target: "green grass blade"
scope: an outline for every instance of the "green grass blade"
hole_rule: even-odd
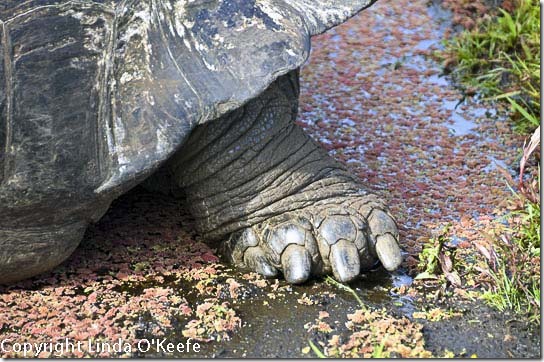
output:
[[[352,294],[355,298],[358,303],[361,307],[361,308],[366,309],[366,306],[354,290],[348,286],[339,282],[335,280],[332,277],[328,276],[325,279],[326,283],[331,284]]]
[[[316,355],[319,358],[326,358],[326,357],[320,349],[310,340],[308,340],[308,342],[312,350]]]

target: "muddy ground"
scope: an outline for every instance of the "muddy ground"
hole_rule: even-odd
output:
[[[74,341],[114,342],[120,340],[133,344],[140,339],[164,338],[172,343],[190,338],[201,341],[200,353],[122,351],[98,352],[85,348],[61,356],[276,357],[316,357],[308,342],[333,356],[335,350],[348,357],[353,352],[376,354],[376,346],[388,340],[404,347],[381,345],[394,356],[540,357],[540,328],[519,316],[489,308],[477,295],[486,280],[460,266],[460,285],[413,279],[418,273],[418,256],[423,244],[450,224],[447,235],[450,247],[458,249],[464,263],[480,264],[482,257],[479,251],[485,242],[481,232],[493,220],[503,215],[502,202],[510,195],[498,166],[515,175],[522,138],[513,135],[502,108],[464,97],[443,73],[434,53],[440,49],[444,31],[450,28],[451,14],[429,1],[382,1],[326,34],[314,38],[311,59],[303,68],[299,123],[335,157],[346,164],[370,189],[388,200],[401,228],[401,240],[405,258],[402,268],[391,275],[379,269],[350,284],[370,312],[364,318],[354,312],[362,308],[350,292],[319,279],[297,287],[237,270],[221,262],[213,248],[204,244],[192,227],[191,219],[184,212],[181,201],[150,193],[139,186],[113,203],[103,220],[91,227],[74,255],[53,272],[0,290],[0,340],[38,343],[67,338]],[[374,338],[370,346],[359,347],[356,336]],[[12,350],[0,352],[5,357],[22,355]],[[363,323],[372,327],[372,331],[364,330]],[[56,355],[46,351],[39,356]]]

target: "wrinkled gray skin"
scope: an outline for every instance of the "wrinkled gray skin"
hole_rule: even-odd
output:
[[[200,231],[208,240],[221,242],[223,253],[239,266],[249,268],[269,277],[283,275],[290,283],[300,283],[314,275],[333,274],[339,281],[349,281],[379,261],[390,271],[401,263],[397,228],[384,203],[364,189],[361,184],[295,125],[298,94],[298,68],[309,54],[309,37],[337,24],[369,5],[368,1],[252,0],[212,1],[167,0],[27,0],[1,0],[0,11],[0,162],[0,283],[10,283],[50,270],[67,258],[78,245],[87,226],[104,214],[112,200],[143,180],[147,186],[160,191],[185,194]]]

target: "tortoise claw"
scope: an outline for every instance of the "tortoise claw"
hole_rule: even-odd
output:
[[[257,227],[252,227],[237,233],[235,238],[231,237],[228,241],[233,261],[244,259],[241,264],[267,277],[273,277],[282,272],[287,282],[294,284],[304,283],[312,275],[332,274],[339,282],[348,282],[353,280],[360,274],[361,270],[365,271],[375,266],[380,261],[386,270],[393,271],[401,264],[402,260],[398,239],[398,233],[395,221],[386,210],[385,206],[373,195],[368,194],[368,199],[358,195],[331,200],[328,204],[315,205],[296,212],[283,214],[269,220]]]
[[[336,279],[341,282],[349,282],[358,276],[360,272],[360,259],[358,251],[354,244],[345,240],[340,240],[331,247],[330,259],[332,266],[333,274]]]
[[[376,247],[375,245],[377,255],[385,269],[389,271],[395,270],[401,265],[402,259],[401,252],[396,239],[390,234],[386,234],[377,237]]]
[[[281,258],[283,271],[286,281],[292,284],[297,284],[305,282],[310,277],[311,267],[312,266],[310,253],[302,246],[293,244],[287,247],[283,253]]]
[[[268,260],[266,256],[264,251],[259,247],[250,247],[245,251],[244,256],[244,261],[245,265],[251,269],[267,278],[272,278],[278,275],[278,271]]]

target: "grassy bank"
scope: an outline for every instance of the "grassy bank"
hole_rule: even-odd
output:
[[[481,12],[470,30],[466,30],[447,41],[445,56],[445,66],[468,94],[479,93],[490,99],[508,102],[511,106],[512,116],[517,131],[526,134],[530,133],[538,127],[540,120],[540,11],[539,1],[534,0],[518,0],[504,3],[509,5],[504,8],[489,9],[482,7],[474,7],[473,12]]]
[[[501,257],[489,265],[494,284],[483,296],[485,300],[500,310],[509,308],[519,313],[527,314],[532,321],[540,323],[540,248],[541,244],[540,231],[540,182],[539,173],[530,177],[524,177],[525,165],[539,144],[540,138],[538,129],[524,149],[520,164],[520,175],[518,180],[514,180],[509,174],[505,172],[505,177],[510,185],[518,184],[517,191],[512,190],[513,197],[509,200],[508,208],[510,209],[503,220],[497,220],[495,229],[491,236],[494,242],[495,253]]]
[[[527,314],[534,321],[540,320],[540,182],[538,178],[540,157],[538,146],[540,142],[539,128],[540,124],[540,6],[537,0],[502,1],[502,7],[488,8],[471,4],[468,13],[466,6],[456,13],[463,14],[468,19],[464,24],[471,24],[465,30],[447,40],[444,55],[445,67],[468,95],[481,94],[485,99],[506,102],[510,107],[514,131],[528,136],[532,134],[531,140],[524,148],[520,164],[519,179],[514,180],[508,172],[503,172],[513,193],[504,219],[498,220],[492,235],[494,246],[491,255],[498,255],[489,262],[489,274],[494,282],[483,296],[486,301],[500,310],[509,308],[519,313]],[[445,6],[455,11],[451,2],[445,1]]]

